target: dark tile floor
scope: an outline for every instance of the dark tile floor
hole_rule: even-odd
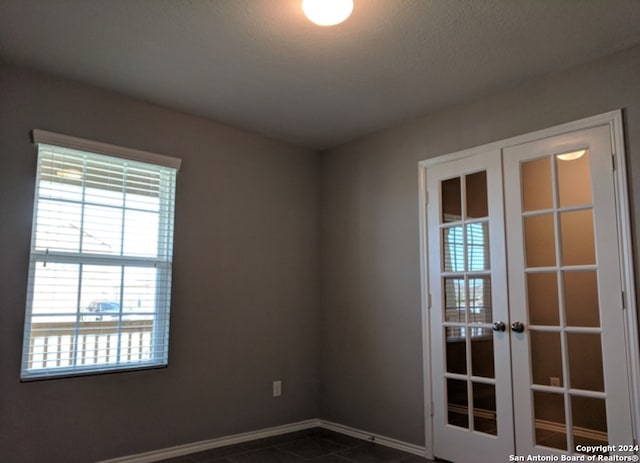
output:
[[[163,461],[162,463],[296,463],[300,462],[319,463],[352,463],[356,462],[369,463],[423,463],[433,461],[407,453],[320,428],[306,430],[209,450]]]

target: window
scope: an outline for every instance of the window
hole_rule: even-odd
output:
[[[38,158],[21,376],[23,380],[47,377],[162,366],[167,365],[175,182],[181,160],[46,132],[33,130],[34,141],[38,146]]]

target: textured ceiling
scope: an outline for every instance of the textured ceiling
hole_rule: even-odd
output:
[[[314,149],[325,149],[457,102],[492,92],[500,87],[553,72],[640,43],[640,0],[355,0],[354,14],[343,24],[328,28],[315,26],[303,18],[299,0],[0,0],[0,60],[31,67],[110,89]]]

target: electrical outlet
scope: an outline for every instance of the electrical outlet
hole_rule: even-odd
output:
[[[560,378],[558,377],[550,377],[550,386],[560,387]]]
[[[282,384],[281,380],[276,380],[278,381],[273,381],[273,385],[272,387],[273,393],[273,397],[280,397],[282,393]]]

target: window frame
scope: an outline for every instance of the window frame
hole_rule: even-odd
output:
[[[69,136],[57,133],[34,129],[31,134],[38,153],[37,172],[35,180],[32,227],[30,248],[28,286],[26,298],[24,332],[20,377],[20,381],[25,381],[166,367],[168,363],[170,302],[176,184],[177,173],[181,166],[181,160],[177,158]],[[84,155],[94,160],[102,156],[120,159],[124,162],[158,171],[158,229],[157,233],[159,250],[156,256],[139,256],[126,254],[122,245],[126,236],[122,231],[120,255],[104,254],[97,252],[55,250],[36,250],[38,211],[42,198],[39,194],[41,183],[41,149],[64,149],[75,155]],[[83,265],[118,266],[121,274],[120,305],[116,327],[117,332],[116,361],[111,362],[107,352],[106,362],[98,363],[98,340],[95,341],[95,364],[76,364],[80,355],[87,356],[84,346],[80,348],[81,325],[84,318],[81,314],[79,291],[74,324],[74,334],[70,335],[68,360],[73,364],[64,366],[47,366],[47,358],[43,357],[43,366],[39,368],[28,368],[33,360],[31,350],[35,344],[32,337],[33,313],[33,300],[36,293],[34,286],[37,264],[48,263],[78,264],[78,272]],[[155,268],[154,305],[149,343],[149,360],[123,361],[121,337],[124,331],[122,302],[127,287],[124,283],[124,275],[127,268]],[[84,195],[77,202],[81,207],[80,219],[84,221],[86,199]],[[123,217],[127,209],[123,197],[123,204],[113,207],[122,211]],[[77,281],[79,289],[83,279],[78,273]]]

